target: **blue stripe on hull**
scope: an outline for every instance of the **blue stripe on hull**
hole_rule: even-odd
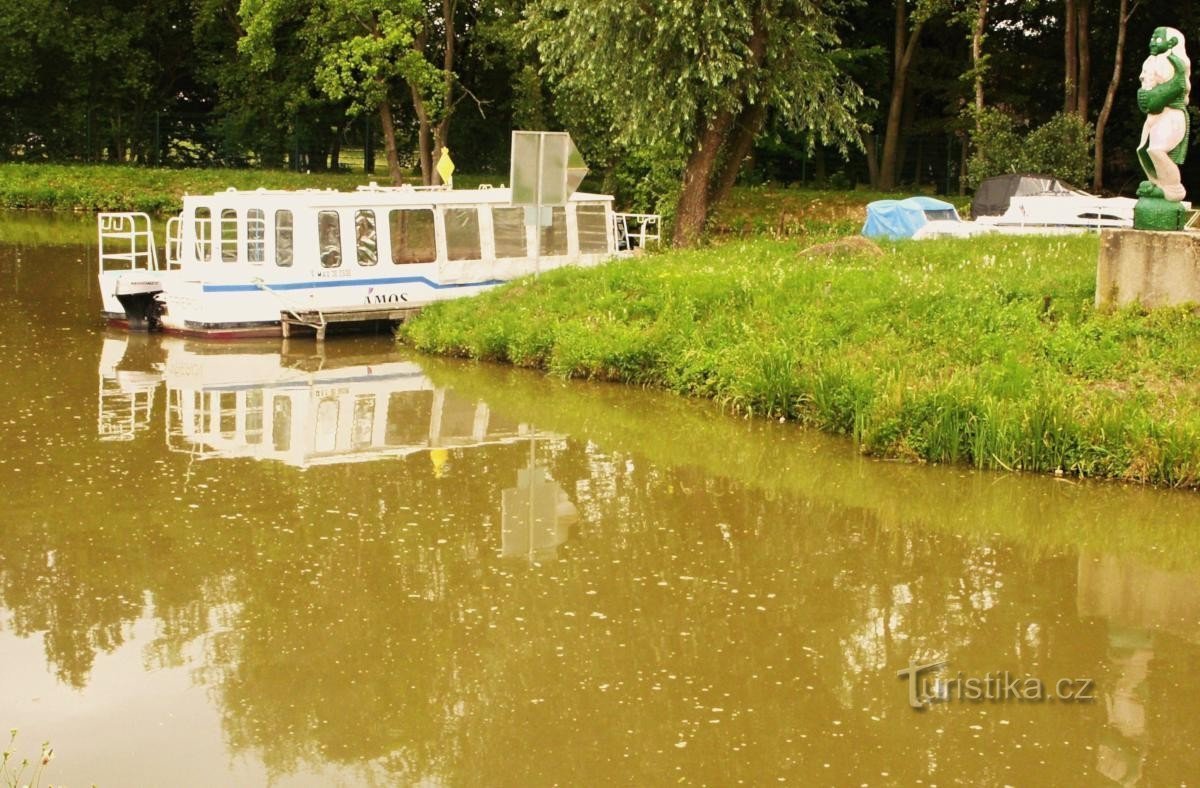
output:
[[[390,277],[366,279],[354,278],[273,284],[265,283],[261,286],[254,284],[203,284],[203,292],[255,292],[261,290],[286,291],[337,287],[368,286],[417,283],[424,284],[436,290],[489,286],[501,284],[505,281],[496,279],[466,283],[439,283],[422,276],[408,276],[406,277]]]

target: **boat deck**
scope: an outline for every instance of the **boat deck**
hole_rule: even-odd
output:
[[[280,312],[280,325],[283,338],[290,338],[297,328],[313,329],[317,342],[325,341],[327,326],[336,324],[372,323],[385,322],[397,324],[420,312],[422,307],[387,305],[290,311],[286,310]]]

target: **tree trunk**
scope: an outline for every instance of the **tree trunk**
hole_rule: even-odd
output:
[[[385,89],[383,99],[379,108],[382,133],[385,147],[389,176],[392,184],[398,186],[404,183],[404,179],[399,160],[395,137],[395,133],[390,103],[390,93]]]
[[[435,163],[443,148],[449,148],[449,136],[453,106],[453,71],[455,59],[455,35],[454,20],[457,0],[442,0],[442,17],[444,33],[443,69],[443,107],[442,116],[437,126],[432,154],[432,159]],[[436,170],[432,172],[431,182],[440,184],[442,180]]]
[[[1099,192],[1102,188],[1104,156],[1105,128],[1111,114],[1122,71],[1127,24],[1133,12],[1129,9],[1129,0],[1120,0],[1118,15],[1118,25],[1113,72],[1105,94],[1105,98],[1096,123],[1093,180],[1093,191]]]
[[[907,17],[904,6],[904,0],[897,0],[895,20],[895,34],[896,56],[894,60],[894,71],[880,167],[878,189],[891,190],[896,187],[899,152],[899,142],[907,83],[907,75],[916,51],[924,20],[918,20],[910,34],[907,30]]]
[[[1077,26],[1077,14],[1075,0],[1065,0],[1064,21],[1064,63],[1065,67],[1064,80],[1064,98],[1063,111],[1069,113],[1076,111],[1077,101],[1078,57],[1076,24]]]
[[[689,157],[684,173],[681,193],[676,212],[673,243],[684,247],[694,245],[699,239],[708,216],[711,192],[714,172],[735,121],[734,113],[724,109],[709,121],[703,111],[698,119],[699,129],[696,145]],[[756,15],[749,44],[750,58],[745,74],[756,74],[761,67],[765,56],[767,39],[761,16]],[[742,111],[753,115],[755,108],[749,107]],[[752,144],[754,133],[752,129],[749,133]],[[732,166],[737,167],[739,162],[733,162]]]
[[[683,186],[676,212],[673,242],[676,246],[686,247],[694,245],[699,239],[708,215],[710,182],[720,152],[733,122],[732,113],[726,111],[718,114],[701,134],[697,145],[689,157],[683,177]]]
[[[972,34],[972,51],[971,49],[974,89],[974,106],[977,119],[984,106],[984,86],[982,64],[983,55],[982,51],[985,35],[988,6],[988,0],[978,0]]]
[[[865,143],[868,169],[868,175],[870,183],[872,189],[879,189],[879,179],[880,181],[877,137],[873,133],[868,135]],[[825,179],[823,156],[819,162],[819,173],[817,177],[818,182],[823,183]]]
[[[331,143],[329,157],[329,169],[335,172],[340,169],[340,156],[342,145],[342,140],[345,129],[345,122],[343,119],[334,129],[334,135]]]
[[[419,162],[422,175],[422,181],[424,185],[432,185],[434,176],[433,167],[433,135],[429,115],[425,103],[418,90],[415,86],[410,86],[414,109],[418,119]]]
[[[1075,110],[1080,117],[1086,121],[1089,115],[1090,94],[1090,71],[1091,67],[1090,50],[1090,10],[1091,0],[1075,0],[1077,8],[1077,23],[1076,27],[1077,41],[1077,66],[1076,105]]]
[[[760,132],[766,116],[765,105],[760,102],[744,110],[737,126],[737,132],[731,144],[725,160],[709,199],[709,208],[715,207],[727,198],[736,182],[738,176],[752,152],[754,142]]]

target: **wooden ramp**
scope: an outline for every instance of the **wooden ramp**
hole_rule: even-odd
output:
[[[290,338],[298,327],[314,330],[317,342],[324,341],[327,327],[334,324],[346,324],[380,322],[399,323],[418,313],[421,307],[387,305],[315,310],[285,310],[280,312],[280,322],[283,338]]]

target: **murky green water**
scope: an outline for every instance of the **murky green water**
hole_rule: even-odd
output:
[[[0,728],[19,727],[18,753],[32,756],[47,738],[57,751],[46,775],[56,785],[380,784],[475,785],[702,784],[1195,784],[1200,759],[1200,496],[861,460],[848,445],[783,426],[730,419],[709,407],[649,393],[408,357],[383,338],[291,343],[214,345],[107,333],[97,325],[92,249],[44,244],[53,228],[0,248],[0,501]],[[945,658],[950,664],[923,677],[968,680],[1007,673],[1094,696],[1094,700],[956,700],[954,685],[941,685],[948,699],[914,711],[900,669]]]

